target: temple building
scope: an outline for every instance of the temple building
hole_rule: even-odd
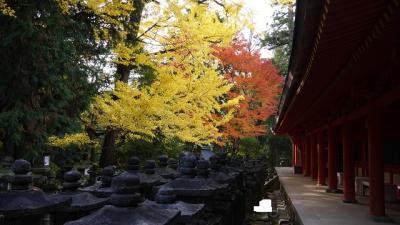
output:
[[[387,202],[399,202],[400,172],[400,0],[297,0],[295,26],[289,69],[279,107],[275,133],[283,135],[290,135],[293,145],[293,160],[294,172],[313,180],[319,187],[324,187],[329,194],[340,195],[345,204],[357,204],[358,195],[368,199],[368,213],[373,220],[385,221],[387,217],[386,206]]]

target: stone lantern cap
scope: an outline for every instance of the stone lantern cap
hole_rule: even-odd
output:
[[[139,171],[140,169],[140,161],[138,157],[134,156],[133,156],[131,157],[130,157],[128,161],[128,165],[127,170],[130,171]]]
[[[160,210],[171,209],[176,209],[180,211],[180,215],[179,222],[181,224],[185,224],[190,222],[196,216],[203,212],[205,208],[205,204],[193,204],[180,201],[175,201],[176,196],[173,189],[169,187],[163,186],[159,190],[156,196],[156,202],[147,200],[142,204],[151,206]]]
[[[180,168],[182,176],[164,185],[166,187],[171,188],[178,198],[191,197],[211,197],[216,191],[221,190],[227,188],[227,184],[221,184],[211,179],[207,179],[204,175],[208,169],[209,164],[200,159],[200,163],[197,162],[195,156],[190,154],[182,157],[182,167]],[[195,178],[196,172],[195,166],[198,165],[200,170],[203,175]]]
[[[1,163],[0,164],[4,167],[11,167],[14,161],[14,158],[11,156],[5,156],[1,161]]]
[[[174,179],[179,176],[178,172],[176,170],[169,167],[168,166],[167,168],[169,159],[168,158],[166,155],[161,155],[159,158],[159,167],[156,168],[156,174],[159,174],[160,176],[168,181]],[[176,165],[177,167],[177,163],[176,161]]]
[[[100,181],[102,182],[86,187],[77,189],[84,192],[88,192],[98,197],[108,197],[114,192],[111,188],[111,181],[112,179],[115,175],[115,167],[113,166],[108,166],[103,168],[100,174]]]
[[[86,192],[82,192],[77,189],[80,187],[80,180],[82,176],[80,172],[74,169],[72,169],[64,174],[63,192],[59,193],[60,196],[66,196],[71,197],[72,203],[67,207],[58,211],[67,212],[77,212],[88,211],[92,210],[97,209],[105,205],[109,200],[108,198],[101,198],[97,197],[90,193]]]
[[[152,205],[141,203],[141,199],[140,194],[137,193],[140,185],[140,179],[138,175],[134,173],[126,172],[113,178],[111,186],[114,192],[111,196],[110,201],[111,205],[107,205],[91,214],[78,220],[66,223],[66,225],[105,225],[103,224],[112,225],[134,225],[138,224],[143,225],[165,225],[174,224],[173,221],[177,219],[180,213],[177,209],[168,209],[160,210]]]
[[[167,155],[160,155],[159,158],[159,167],[166,167],[168,164],[168,159],[169,159]]]
[[[14,161],[12,168],[15,175],[11,178],[12,190],[5,192],[0,192],[0,213],[10,217],[19,216],[36,215],[45,213],[67,207],[71,202],[71,198],[67,196],[48,195],[39,189],[33,189],[32,184],[31,165],[28,161],[21,159]]]
[[[175,209],[168,209],[160,210],[155,207],[151,205],[146,205],[144,204],[137,207],[119,207],[112,205],[107,205],[93,213],[87,216],[81,218],[77,220],[65,223],[65,225],[106,225],[148,225],[170,225],[175,224],[175,220],[179,217],[180,212]]]
[[[210,165],[209,161],[202,159],[203,160],[198,160],[196,168],[196,172],[197,176],[195,177],[202,178],[207,178],[210,172],[209,170],[210,166]]]
[[[146,160],[144,166],[144,173],[138,173],[140,180],[141,186],[144,187],[150,187],[158,185],[167,182],[162,180],[164,179],[159,175],[155,173],[156,162],[153,160]]]
[[[146,160],[144,166],[144,170],[146,174],[154,174],[155,172],[156,164],[155,160]]]
[[[167,164],[168,162],[168,167],[174,169],[175,171],[178,167],[178,161],[174,158],[169,158]]]

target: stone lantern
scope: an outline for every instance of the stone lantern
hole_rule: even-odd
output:
[[[11,177],[10,181],[11,185],[11,190],[6,192],[0,192],[0,215],[4,216],[5,224],[33,224],[31,225],[40,224],[51,224],[50,216],[50,212],[67,207],[71,202],[71,198],[68,196],[52,195],[48,195],[39,189],[32,187],[31,165],[28,161],[21,159],[14,161],[12,169],[15,175]]]
[[[57,224],[62,224],[67,221],[77,219],[88,214],[89,212],[102,207],[108,202],[109,198],[100,198],[93,195],[91,193],[79,191],[78,189],[81,185],[79,181],[82,177],[81,173],[74,169],[72,169],[64,174],[63,191],[57,195],[71,197],[72,202],[68,207],[58,210],[55,218]]]
[[[140,177],[136,174],[131,172],[129,173],[123,173],[120,175],[113,178],[112,183],[113,194],[111,196],[110,201],[110,205],[107,205],[93,213],[80,219],[66,223],[65,225],[105,225],[103,224],[112,225],[165,225],[176,224],[176,220],[180,214],[179,210],[170,208],[161,210],[158,208],[150,204],[142,204],[143,200],[138,192],[140,185]]]
[[[176,170],[177,167],[175,169],[168,167],[169,158],[165,155],[161,155],[159,158],[159,161],[158,166],[156,169],[156,173],[168,181],[175,179],[177,176],[178,178],[178,173]],[[176,167],[177,165],[177,163],[176,161]],[[171,165],[174,167],[175,165]],[[170,162],[173,163],[173,161]]]
[[[82,188],[79,188],[80,191],[89,192],[98,197],[109,197],[113,192],[111,186],[111,181],[112,179],[115,175],[115,167],[113,166],[108,166],[104,168],[103,168],[100,174],[100,182],[95,183],[94,185]]]

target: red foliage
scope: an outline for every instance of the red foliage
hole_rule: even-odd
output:
[[[224,77],[231,83],[235,85],[229,94],[228,99],[242,94],[245,98],[240,104],[233,119],[223,127],[223,134],[226,140],[236,140],[245,137],[255,137],[267,133],[266,126],[267,125],[260,123],[276,112],[277,97],[281,90],[281,84],[283,79],[272,64],[271,60],[261,58],[259,52],[253,52],[248,49],[248,43],[242,40],[231,43],[231,46],[226,48],[216,48],[215,56],[219,58],[223,65]]]

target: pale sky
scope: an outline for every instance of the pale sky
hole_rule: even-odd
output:
[[[267,23],[271,23],[273,11],[273,9],[271,5],[271,0],[243,0],[245,10],[250,11],[253,16],[253,20],[255,27],[254,34],[258,34],[266,30],[267,26]],[[271,58],[272,56],[272,52],[267,49],[261,49],[261,53],[262,57],[267,58]],[[245,35],[245,37],[250,35],[249,34],[249,30]]]

